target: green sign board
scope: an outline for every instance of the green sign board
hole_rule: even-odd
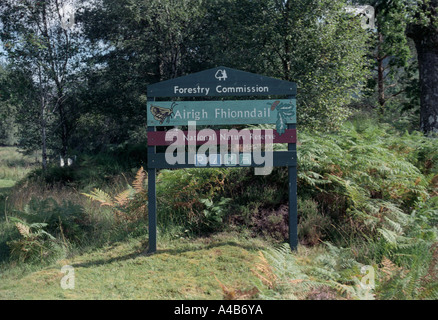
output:
[[[241,124],[274,124],[278,122],[284,125],[296,123],[296,103],[295,99],[282,99],[278,100],[263,100],[211,101],[171,101],[151,102],[147,104],[148,118],[147,122],[148,126],[188,125],[188,121],[195,121],[200,125],[218,125]]]

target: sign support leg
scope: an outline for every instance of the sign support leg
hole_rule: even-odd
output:
[[[156,210],[157,206],[156,199],[156,169],[148,168],[147,173],[148,171],[148,220],[149,238],[148,253],[152,254],[156,252],[157,248],[156,244],[157,242],[157,214]],[[148,156],[152,155],[156,153],[156,148],[153,146],[148,146]],[[148,127],[148,132],[152,132],[155,131],[155,127]]]
[[[156,169],[148,169],[148,205],[149,239],[148,253],[152,253],[156,252],[156,238],[157,234],[156,211]]]
[[[296,250],[298,245],[297,218],[297,166],[288,166],[289,190],[289,243],[292,251]],[[288,144],[288,151],[296,151],[296,144]],[[296,125],[288,125],[288,129],[296,129]]]

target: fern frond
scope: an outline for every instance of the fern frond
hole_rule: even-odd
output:
[[[141,167],[138,171],[136,175],[136,177],[133,183],[132,184],[133,188],[138,192],[142,192],[144,188],[144,182],[146,175],[146,174],[143,167]]]
[[[50,240],[55,240],[56,238],[49,233],[41,229],[39,229],[35,234],[35,236],[39,237],[39,236],[43,235],[47,236]]]
[[[421,300],[438,300],[438,282],[437,282],[429,284],[426,288],[425,287],[419,295],[418,298]]]
[[[385,281],[389,281],[392,277],[396,275],[400,275],[403,270],[402,268],[395,265],[391,260],[386,257],[383,257],[382,262],[381,261],[382,266],[379,270],[384,273],[383,279],[381,280]]]
[[[29,224],[26,222],[20,219],[13,217],[12,217],[11,221],[15,221],[15,225],[17,229],[22,237],[28,239],[28,238],[37,239],[41,236],[43,235],[47,236],[50,240],[55,240],[55,238],[50,234],[44,230],[42,229],[46,227],[47,227],[47,223],[35,223]]]
[[[387,242],[393,245],[397,245],[398,235],[396,232],[386,229],[380,228],[379,227],[378,231],[383,237]]]
[[[257,295],[260,291],[255,287],[249,290],[245,291],[233,288],[230,288],[226,286],[214,275],[215,278],[222,290],[224,299],[227,300],[241,300],[250,299]]]
[[[265,285],[270,288],[274,288],[277,280],[277,277],[273,271],[269,263],[261,251],[260,250],[259,255],[260,262],[255,264],[255,269],[257,270],[251,269],[251,270],[262,282]]]
[[[132,193],[132,189],[128,189],[120,193],[116,196],[114,198],[117,205],[122,206],[126,205],[129,200]]]
[[[109,194],[97,188],[95,188],[90,194],[84,193],[81,194],[84,195],[91,199],[91,200],[100,202],[101,204],[101,206],[109,206],[113,207],[115,205],[114,202]]]
[[[15,225],[17,228],[20,234],[21,235],[26,238],[30,236],[31,234],[30,227],[22,223],[18,222],[16,222]]]

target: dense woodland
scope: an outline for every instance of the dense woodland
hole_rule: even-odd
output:
[[[65,8],[68,1],[18,1],[1,1],[1,38],[4,48],[1,72],[1,144],[18,144],[28,150],[43,150],[43,164],[51,157],[64,157],[73,152],[96,152],[116,149],[131,144],[144,142],[146,85],[221,65],[296,82],[299,88],[299,125],[320,130],[335,130],[355,109],[366,110],[381,116],[409,117],[408,130],[416,129],[436,133],[438,126],[435,89],[437,84],[434,59],[436,12],[435,1],[427,1],[422,6],[409,1],[367,1],[363,3],[375,6],[375,28],[366,30],[360,26],[364,17],[347,13],[345,1],[278,1],[274,0],[250,1],[75,1],[71,25],[63,26],[63,21],[71,17]]]
[[[277,167],[269,176],[255,176],[251,169],[161,170],[157,182],[159,242],[172,249],[176,238],[194,242],[226,232],[237,232],[247,249],[255,238],[268,242],[265,252],[250,248],[243,260],[256,261],[247,275],[235,268],[244,283],[232,289],[220,278],[213,281],[224,298],[319,299],[438,299],[438,0],[372,0],[368,1],[320,0],[3,0],[0,4],[0,147],[0,209],[5,212],[0,221],[0,269],[5,272],[0,285],[0,297],[14,298],[22,292],[33,291],[10,283],[18,272],[32,272],[62,259],[73,259],[88,251],[99,256],[106,245],[147,238],[147,194],[146,171],[147,155],[146,106],[148,85],[215,67],[224,66],[297,83],[299,251],[292,254],[280,244],[288,237],[287,169]],[[375,288],[360,291],[357,280],[364,265],[372,266],[377,275]],[[349,6],[373,6],[375,19],[349,11]],[[169,292],[158,298],[208,298],[212,296]],[[60,158],[65,164],[68,158],[75,160],[73,165],[60,167]]]

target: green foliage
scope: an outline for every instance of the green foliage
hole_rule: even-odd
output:
[[[164,226],[175,224],[183,226],[194,232],[202,232],[216,228],[222,225],[220,221],[224,217],[228,200],[222,197],[224,189],[224,185],[228,175],[232,169],[189,169],[170,171],[172,170],[161,170],[157,179],[157,198],[159,206],[158,217],[159,223]]]
[[[324,285],[312,279],[307,273],[305,269],[299,265],[290,251],[290,247],[286,244],[277,248],[260,252],[259,262],[257,262],[252,270],[269,290],[260,289],[261,293],[260,296],[265,299],[283,299],[294,300],[305,299],[310,293],[312,289],[324,287]]]
[[[80,243],[84,238],[87,232],[91,231],[91,227],[83,209],[81,206],[70,201],[63,201],[60,205],[55,199],[51,198],[40,199],[36,198],[32,198],[24,208],[23,212],[16,212],[15,214],[30,223],[44,224],[45,229],[51,234],[65,241]]]
[[[343,248],[334,246],[326,242],[326,252],[318,256],[315,262],[315,265],[309,268],[309,273],[319,279],[324,280],[321,282],[335,290],[341,295],[348,299],[359,300],[374,300],[375,296],[373,292],[372,283],[369,284],[371,288],[366,288],[361,285],[363,275],[361,271],[363,265],[356,261],[354,256],[349,248]]]
[[[18,2],[13,1],[3,2],[0,6],[0,19],[2,23],[2,30],[0,37],[3,42],[8,61],[21,81],[10,86],[18,106],[17,121],[20,125],[20,135],[23,139],[22,146],[29,150],[42,149],[43,167],[45,168],[46,153],[47,149],[60,152],[62,156],[67,156],[67,152],[71,128],[77,114],[77,104],[75,100],[75,85],[73,84],[80,66],[78,55],[80,54],[84,40],[80,34],[79,28],[71,28],[67,30],[62,27],[62,8],[67,2],[48,0],[38,3],[25,0]]]
[[[142,107],[145,102],[145,85],[222,65],[297,82],[299,86],[298,106],[301,111],[298,118],[299,123],[313,128],[337,128],[349,114],[348,104],[361,96],[365,81],[369,75],[366,55],[368,34],[362,29],[359,20],[344,13],[345,1],[300,0],[296,1],[252,0],[178,1],[168,0],[157,2],[123,0],[117,2],[105,0],[83,12],[84,31],[95,57],[87,61],[90,70],[87,75],[90,93],[85,93],[82,98],[90,107],[79,119],[78,132],[73,139],[79,143],[81,138],[88,139],[87,132],[93,132],[96,140],[88,142],[91,146],[129,140],[128,130],[133,131],[145,121]],[[284,121],[280,116],[279,125]]]
[[[417,133],[401,133],[388,126],[361,119],[345,124],[338,133],[299,132],[299,185],[298,192],[299,236],[301,244],[297,253],[291,253],[288,244],[272,250],[267,249],[251,262],[251,273],[260,281],[255,284],[261,298],[276,299],[436,299],[437,270],[438,206],[435,183],[437,155],[436,141]],[[129,172],[118,180],[112,180],[122,165],[111,156],[105,168],[107,154],[96,157],[83,157],[67,173],[75,177],[70,184],[103,205],[64,196],[49,198],[45,192],[32,199],[20,210],[16,208],[12,214],[20,218],[19,227],[0,220],[0,258],[3,263],[11,255],[11,261],[39,262],[73,253],[72,246],[77,246],[78,250],[95,249],[103,245],[137,236],[144,240],[147,229],[147,223],[142,219],[147,211],[146,173],[142,170]],[[167,249],[165,239],[188,241],[181,238],[235,228],[244,236],[264,236],[270,242],[287,239],[287,169],[275,168],[269,176],[254,176],[251,168],[161,170],[158,175],[157,188],[160,244]],[[359,283],[364,275],[360,269],[365,265],[373,267],[376,275],[376,286],[374,290],[364,290]],[[33,184],[33,193],[48,187],[54,195],[59,185],[46,185],[33,177],[27,184]],[[24,182],[12,192],[26,191]],[[236,259],[219,255],[220,262]],[[70,194],[78,194],[70,186],[64,187]],[[179,248],[169,251],[171,255],[185,251]],[[241,294],[255,294],[255,290],[246,291],[238,289]],[[19,166],[27,163],[12,159]],[[123,216],[136,218],[131,223]],[[210,241],[204,239],[197,249]],[[61,176],[63,167],[55,172]],[[174,259],[167,254],[164,259]],[[231,283],[220,278],[221,283]],[[183,252],[191,256],[194,252]]]
[[[332,240],[346,245],[351,241],[383,238],[381,255],[390,250],[399,237],[404,237],[411,222],[409,214],[424,203],[433,193],[434,187],[431,170],[435,170],[436,142],[415,133],[402,135],[385,125],[376,125],[369,122],[358,121],[345,124],[340,132],[334,134],[300,131],[298,184],[299,196],[299,233],[301,242],[314,245],[323,240]],[[157,184],[157,193],[160,211],[158,217],[162,226],[178,225],[189,230],[211,229],[214,224],[209,218],[235,224],[248,226],[256,233],[279,239],[287,238],[287,208],[281,206],[287,202],[287,172],[282,168],[275,168],[270,176],[253,176],[251,169],[171,170],[161,170]],[[425,160],[419,161],[425,153],[429,155]],[[221,201],[229,197],[234,201]]]
[[[105,206],[110,207],[115,215],[116,220],[119,222],[137,221],[142,216],[143,216],[146,209],[145,199],[147,199],[146,190],[144,189],[144,185],[146,174],[142,166],[138,171],[135,179],[132,184],[132,186],[128,184],[126,189],[114,196],[112,196],[106,192],[98,188],[93,189],[90,193],[81,193],[92,200],[99,202],[101,206]]]
[[[0,180],[18,181],[26,177],[31,171],[35,166],[35,161],[36,157],[28,156],[24,156],[22,152],[18,149],[13,147],[2,147],[0,150]]]
[[[298,228],[298,235],[302,244],[309,245],[316,245],[322,241],[327,235],[332,224],[330,217],[323,214],[319,211],[318,204],[315,200],[304,200],[298,199],[298,213],[299,217]]]
[[[11,221],[15,222],[15,225],[21,237],[20,239],[7,242],[10,249],[11,259],[21,262],[41,263],[45,260],[60,254],[62,251],[62,247],[56,243],[55,238],[43,229],[48,225],[45,223],[28,223],[23,220],[13,217],[12,216]]]
[[[345,15],[344,10],[345,3],[341,1],[303,1],[310,18],[295,17],[293,37],[291,37],[291,64],[290,68],[291,78],[297,81],[300,89],[297,97],[299,112],[298,119],[299,123],[311,128],[319,130],[338,128],[351,112],[346,106],[354,101],[363,94],[363,84],[370,75],[368,69],[369,61],[365,58],[368,35],[361,27],[359,20]],[[301,15],[301,9],[295,11],[294,16]],[[291,4],[291,8],[295,8],[295,4]],[[312,3],[309,9],[308,3]]]
[[[377,290],[379,299],[390,300],[388,299],[399,300],[435,300],[438,296],[438,268],[437,270],[438,257],[437,242],[432,245],[421,242],[414,245],[410,245],[408,250],[400,250],[395,255],[392,261],[386,258],[383,259],[379,271],[379,280]],[[401,262],[398,256],[403,257]]]
[[[283,225],[286,221],[282,223],[269,223],[269,216],[267,221],[263,221],[265,215],[270,216],[275,219],[279,219],[282,214],[281,205],[287,202],[287,170],[284,168],[274,168],[271,174],[267,176],[255,176],[253,170],[241,168],[230,172],[229,179],[230,183],[226,185],[226,194],[234,200],[230,205],[231,220],[242,223],[247,226],[254,226],[256,230],[263,226],[269,226],[274,229],[278,226],[278,231],[282,234]]]
[[[200,202],[205,205],[206,209],[203,212],[207,221],[205,223],[211,227],[211,228],[216,229],[221,226],[224,222],[224,217],[228,214],[227,208],[227,204],[233,199],[227,198],[222,198],[219,202],[215,203],[209,199],[201,199]]]
[[[202,32],[201,45],[196,49],[201,61],[212,62],[206,66],[223,65],[258,73],[269,75],[297,82],[299,87],[297,100],[299,112],[298,119],[300,125],[321,129],[336,128],[349,116],[349,110],[346,106],[362,94],[361,90],[369,74],[367,57],[366,59],[368,34],[361,28],[359,19],[346,15],[344,9],[346,2],[341,0],[333,1],[306,0],[292,1],[219,1],[208,1],[208,13],[205,28],[206,32]],[[260,57],[256,61],[252,57]],[[280,117],[279,126],[282,122]]]
[[[421,151],[423,138],[426,145],[437,143],[420,136],[412,136],[408,134],[401,136],[389,135],[383,130],[377,130],[369,126],[365,130],[357,128],[348,134],[348,141],[343,140],[342,135],[337,135],[336,146],[329,137],[325,136],[326,143],[320,142],[321,145],[330,145],[332,151],[348,147],[348,153],[344,152],[342,158],[335,157],[323,148],[321,153],[307,153],[304,138],[301,150],[306,150],[305,154],[312,159],[314,171],[305,171],[301,178],[305,185],[309,184],[327,195],[317,198],[321,207],[329,211],[337,209],[341,217],[345,214],[353,219],[344,219],[331,215],[338,221],[337,225],[341,235],[346,237],[342,240],[337,237],[332,238],[335,242],[342,243],[345,249],[328,244],[329,253],[319,257],[321,266],[316,268],[314,275],[320,278],[325,274],[333,287],[350,296],[360,298],[373,298],[369,293],[361,291],[359,286],[354,284],[354,276],[360,265],[357,261],[374,267],[379,278],[374,295],[380,299],[429,299],[436,296],[436,253],[434,249],[438,234],[436,226],[436,217],[437,197],[429,197],[428,178],[418,168],[406,160],[410,160],[421,167],[420,162],[412,161]],[[389,180],[392,192],[376,192],[373,186],[386,186]],[[364,156],[373,154],[373,161],[362,159],[354,151],[359,146]],[[358,176],[348,165],[349,157],[354,155],[354,166],[360,170]],[[379,142],[376,148],[379,155],[365,146]],[[387,264],[386,269],[377,270],[377,263]],[[391,181],[406,181],[401,185],[392,185]],[[310,165],[306,157],[300,157],[304,164]],[[373,180],[367,178],[367,173],[373,173]],[[343,201],[341,206],[334,204],[339,200]],[[372,132],[380,134],[369,136]],[[416,198],[412,203],[411,195]],[[388,270],[390,263],[392,269]]]
[[[344,125],[341,131],[335,135],[319,134],[314,133],[310,135],[305,132],[300,134],[301,146],[298,150],[299,168],[298,176],[301,193],[314,197],[318,202],[321,209],[337,219],[345,220],[354,217],[353,229],[362,232],[374,232],[383,227],[398,233],[406,221],[406,214],[412,211],[429,197],[428,182],[427,178],[414,163],[409,162],[409,154],[415,151],[407,147],[405,136],[398,136],[384,127],[362,122],[355,125],[351,123]],[[416,151],[421,150],[421,145],[417,145]]]
[[[368,83],[368,92],[371,96],[371,101],[367,101],[376,108],[380,116],[394,117],[393,113],[394,109],[405,103],[409,104],[410,108],[418,107],[417,99],[419,95],[412,96],[413,88],[418,85],[418,67],[415,60],[415,51],[413,44],[408,38],[406,34],[406,30],[409,20],[407,19],[411,10],[406,4],[405,0],[389,1],[372,0],[370,1],[352,1],[356,4],[365,4],[373,6],[375,14],[375,29],[370,31],[369,54],[373,59],[372,69],[373,77]],[[396,113],[401,112],[400,107]]]
[[[140,147],[133,146],[111,152],[102,152],[96,155],[84,153],[77,153],[76,161],[69,167],[60,167],[58,164],[59,158],[56,158],[56,163],[49,165],[45,172],[39,169],[33,170],[30,174],[30,180],[35,182],[52,185],[62,185],[72,187],[81,190],[89,191],[95,188],[100,188],[111,183],[116,176],[125,171],[129,175],[134,175],[140,165],[148,157],[141,158],[145,151],[146,147]]]
[[[355,275],[361,265],[352,257],[351,251],[347,248],[336,247],[326,242],[327,252],[319,256],[316,262],[319,268],[324,268],[325,272],[323,272],[317,268],[313,272],[318,272],[325,273],[325,280],[339,281],[345,279],[349,279],[353,273]]]
[[[11,94],[9,86],[10,83],[8,71],[4,69],[0,62],[0,145],[15,145],[17,142],[17,127],[16,129],[17,106],[12,103]]]
[[[261,255],[261,263],[257,263],[253,271],[270,290],[261,290],[263,298],[276,299],[324,300],[347,299],[356,299],[369,300],[374,299],[373,293],[369,290],[362,289],[358,277],[361,265],[352,258],[351,252],[348,248],[344,249],[327,244],[324,252],[317,255],[310,264],[304,264],[298,260],[300,257],[292,253],[289,246],[286,244],[278,248],[269,250]]]
[[[402,134],[385,125],[376,125],[362,120],[344,125],[339,133],[333,135],[301,132],[300,137],[301,145],[298,149],[299,169],[299,192],[304,196],[312,198],[319,204],[312,209],[321,217],[328,217],[337,228],[327,233],[329,239],[345,249],[332,245],[328,245],[329,252],[319,257],[320,266],[314,269],[314,275],[321,279],[326,273],[326,279],[333,288],[350,297],[359,299],[375,297],[381,299],[426,299],[436,296],[435,258],[431,251],[433,244],[437,241],[436,214],[437,199],[435,182],[437,142],[416,132]],[[359,275],[358,268],[362,265],[356,261],[373,266],[380,277],[374,293],[363,291],[354,278],[354,274]],[[389,260],[394,261],[394,271],[397,266],[403,266],[402,271],[395,271],[388,279],[383,271],[377,271],[377,264]],[[302,219],[305,225],[305,214]]]

